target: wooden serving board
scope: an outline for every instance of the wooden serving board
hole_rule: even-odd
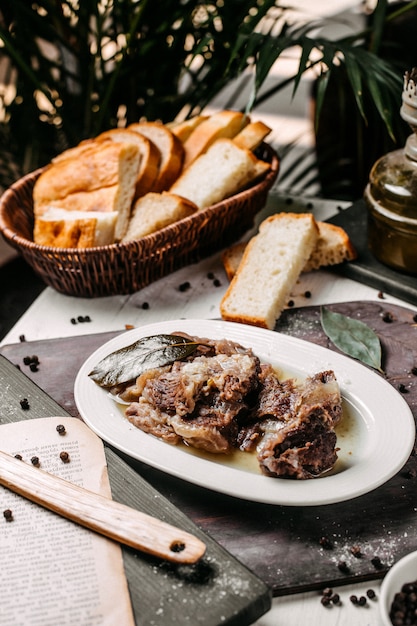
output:
[[[266,505],[236,499],[204,489],[162,473],[135,461],[124,459],[148,482],[267,584],[276,595],[321,588],[328,585],[349,583],[382,577],[390,566],[407,552],[417,549],[417,458],[413,453],[404,468],[387,483],[370,493],[350,501],[325,506],[293,507]],[[330,305],[331,310],[362,320],[378,333],[383,347],[383,365],[387,380],[398,389],[402,389],[406,400],[417,419],[417,375],[411,373],[417,365],[417,316],[412,310],[386,303],[382,300],[374,302],[355,302]],[[38,372],[23,370],[73,416],[78,415],[73,396],[73,382],[80,366],[92,352],[116,333],[107,333],[82,337],[8,345],[0,350],[8,359],[21,365],[24,355],[38,354],[41,364]],[[336,350],[321,330],[319,306],[286,310],[275,330]],[[345,563],[348,571],[340,571],[340,563]],[[359,547],[361,555],[354,555],[355,547]]]
[[[233,626],[249,625],[270,609],[272,593],[266,584],[205,533],[108,447],[104,446],[110,483],[114,500],[178,527],[196,536],[206,544],[206,554],[194,565],[175,564],[127,547],[123,548],[123,558],[136,626],[171,626],[175,624],[201,624],[215,626],[222,624]],[[5,357],[0,354],[0,424],[51,416],[68,416],[67,412]],[[43,379],[48,379],[48,349],[45,353],[41,343],[18,346],[37,350],[42,364],[38,373],[43,372],[39,379],[43,386],[48,386]],[[71,388],[74,380],[66,377],[64,363],[70,363],[65,354],[61,353],[62,362],[60,367],[61,379],[58,390]],[[30,408],[24,410],[20,403],[26,397]],[[21,362],[20,355],[11,354],[12,360]],[[60,347],[57,341],[53,349]],[[7,346],[5,352],[10,352]]]

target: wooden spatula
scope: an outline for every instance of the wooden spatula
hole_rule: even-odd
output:
[[[12,456],[0,451],[0,484],[36,503],[60,515],[116,541],[155,556],[177,563],[194,563],[202,557],[206,549],[205,544],[193,535],[160,520],[78,486],[44,471]]]

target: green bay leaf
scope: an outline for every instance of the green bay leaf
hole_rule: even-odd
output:
[[[323,330],[336,347],[346,354],[366,364],[383,373],[381,365],[382,353],[381,346],[379,338],[373,330],[363,322],[354,319],[332,311],[324,307],[321,307],[321,323]]]
[[[199,344],[182,336],[161,334],[143,338],[128,346],[115,351],[103,358],[88,375],[101,386],[107,388],[132,381],[144,372],[150,369],[164,366],[185,358],[194,352]]]

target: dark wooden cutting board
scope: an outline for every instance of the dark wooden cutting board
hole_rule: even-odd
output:
[[[226,624],[233,626],[250,625],[270,609],[272,593],[265,583],[192,522],[188,517],[164,497],[159,492],[106,445],[105,452],[113,498],[117,501],[184,529],[200,538],[206,545],[206,553],[196,565],[176,565],[125,547],[122,552],[136,626],[171,626],[175,624],[199,624],[214,626]],[[8,359],[0,354],[0,424],[51,416],[64,416],[68,413],[12,364]],[[48,365],[47,353],[42,353],[42,347],[38,343],[37,348],[41,360],[43,375],[47,377]],[[61,388],[72,384],[61,367]],[[19,402],[24,398],[28,399],[29,409],[24,410]],[[34,348],[34,343],[23,346]],[[66,357],[60,353],[64,363]]]
[[[417,548],[417,458],[413,453],[404,468],[387,483],[370,493],[347,502],[324,506],[302,507],[284,507],[239,500],[198,487],[160,472],[137,462],[126,459],[135,470],[163,495],[266,583],[276,595],[320,588],[327,585],[348,583],[382,577],[390,566],[406,553]],[[387,380],[401,392],[417,419],[417,376],[414,372],[417,365],[417,317],[414,311],[381,301],[342,303],[328,306],[333,310],[361,320],[375,330],[381,339],[383,351],[383,365]],[[38,372],[23,370],[73,416],[78,416],[73,397],[73,382],[80,366],[91,353],[117,333],[107,333],[80,337],[7,345],[0,350],[8,359],[21,365],[24,355],[38,354],[41,364]],[[285,311],[275,330],[336,350],[321,329],[319,306]],[[340,563],[345,563],[349,570],[341,572]],[[355,547],[360,547],[361,556],[354,555]]]

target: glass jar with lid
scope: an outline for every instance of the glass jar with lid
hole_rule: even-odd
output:
[[[400,115],[410,126],[413,132],[408,138],[404,148],[388,153],[376,162],[370,172],[369,181],[364,193],[364,197],[368,211],[368,241],[371,252],[381,262],[397,270],[417,275],[417,67],[405,75]]]

